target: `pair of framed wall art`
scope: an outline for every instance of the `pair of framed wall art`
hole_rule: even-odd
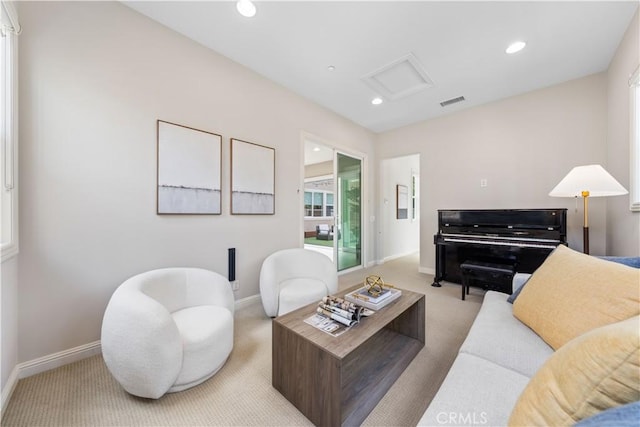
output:
[[[170,214],[221,215],[222,173],[222,137],[217,134],[161,120],[157,120],[157,215]],[[273,215],[275,211],[275,149],[231,137],[230,143],[231,163],[230,175],[231,189],[231,215]]]

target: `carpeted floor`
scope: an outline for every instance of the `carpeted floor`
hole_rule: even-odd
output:
[[[213,378],[190,390],[166,395],[158,400],[140,399],[127,394],[110,375],[101,357],[96,356],[47,372],[20,380],[2,418],[2,426],[288,426],[311,425],[309,421],[271,386],[271,323],[259,302],[236,312],[234,349],[227,363]],[[369,274],[379,274],[387,282],[403,288],[426,294],[426,345],[364,422],[364,426],[412,426],[417,423],[445,376],[479,308],[483,295],[475,288],[465,302],[460,300],[460,286],[444,283],[442,288],[431,288],[432,277],[418,272],[418,255],[413,255],[339,277],[341,289],[359,283]]]

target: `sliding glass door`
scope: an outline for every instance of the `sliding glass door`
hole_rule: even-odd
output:
[[[338,271],[360,266],[362,262],[362,208],[361,204],[362,196],[362,159],[352,157],[336,151],[335,164],[336,162],[337,194],[336,222],[338,231],[334,235],[336,262]]]

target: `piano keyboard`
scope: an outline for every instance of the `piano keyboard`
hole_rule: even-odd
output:
[[[534,248],[546,248],[555,249],[557,246],[557,244],[541,243],[533,243],[534,239],[532,242],[527,242],[508,240],[480,240],[465,238],[455,238],[445,237],[442,239],[446,242],[471,243],[476,244],[490,245],[507,246],[527,247]]]
[[[526,237],[527,238],[519,237],[513,237],[497,235],[489,234],[482,235],[478,234],[462,234],[446,233],[442,233],[442,237],[448,237],[467,238],[472,237],[476,239],[502,240],[511,240],[524,241],[522,240],[530,241],[552,243],[556,244],[556,245],[560,243],[560,241],[556,239],[549,239]]]

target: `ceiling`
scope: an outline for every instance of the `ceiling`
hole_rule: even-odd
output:
[[[323,144],[307,139],[304,146],[304,164],[307,165],[321,163],[329,161],[333,161],[334,155],[334,149]]]
[[[606,70],[638,6],[638,1],[605,1],[504,2],[366,1],[268,1],[256,2],[257,14],[251,19],[238,14],[233,1],[159,1],[123,2],[128,6],[299,94],[377,133]],[[506,47],[517,39],[528,43],[525,49],[513,55],[505,54]],[[443,107],[439,103],[464,95],[464,101]],[[370,103],[374,97],[381,97],[384,102],[376,107]]]

